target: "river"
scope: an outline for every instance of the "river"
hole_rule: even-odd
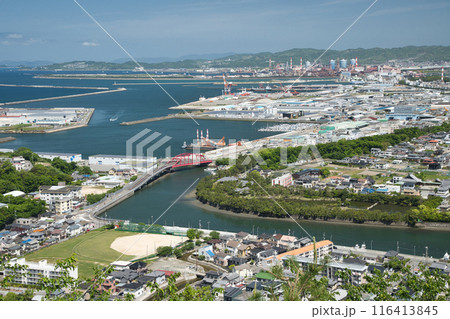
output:
[[[164,115],[176,104],[155,85],[132,85],[123,92],[18,105],[17,107],[94,107],[96,111],[88,127],[50,134],[13,135],[17,140],[0,145],[1,148],[16,148],[22,146],[28,147],[35,151],[83,153],[84,158],[96,154],[125,154],[125,144],[127,139],[146,128],[171,137],[167,145],[171,145],[171,151],[174,156],[183,151],[178,147],[184,142],[194,138],[196,129],[208,130],[211,138],[254,139],[270,135],[270,132],[258,132],[258,128],[267,124],[261,123],[222,121],[199,121],[200,127],[191,120],[182,120],[176,119],[131,126],[120,126],[119,122]],[[442,257],[449,247],[450,232],[397,228],[382,226],[378,227],[305,221],[300,224],[309,233],[319,239],[325,237],[341,245],[351,246],[365,242],[366,247],[381,250],[396,249],[398,240],[401,253],[423,255],[427,245],[429,256]],[[246,231],[250,233],[289,233],[299,237],[306,235],[295,223],[284,220],[267,220],[248,218],[237,215],[220,213],[194,205],[193,196],[184,196],[178,201],[158,220],[159,224],[199,227],[231,231]],[[203,169],[198,168],[176,172],[164,177],[139,192],[133,197],[118,205],[107,212],[108,217],[147,223],[157,219],[192,183],[206,174]],[[7,71],[1,70],[0,75],[0,84],[23,84],[102,87],[117,88],[112,80],[79,79],[49,79],[33,78],[38,72]],[[192,80],[203,84],[188,84],[166,85],[166,88],[180,104],[196,100],[200,96],[211,97],[221,94],[222,87],[211,83],[219,81],[206,81]],[[0,102],[82,93],[89,90],[54,88],[16,88],[0,87]],[[110,117],[118,117],[118,121],[110,122]],[[165,150],[161,149],[156,155],[162,156]],[[132,80],[120,80],[121,83]]]

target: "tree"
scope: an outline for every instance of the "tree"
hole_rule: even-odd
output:
[[[78,166],[77,170],[80,175],[93,175],[93,171],[91,170],[89,166]]]
[[[327,168],[321,168],[320,170],[320,174],[325,178],[327,178],[330,174],[330,170]]]
[[[173,250],[174,249],[170,246],[162,246],[157,248],[157,255],[160,256],[170,256],[172,254]]]
[[[179,289],[176,284],[176,280],[180,275],[180,273],[175,273],[168,278],[166,288],[161,288],[156,282],[149,282],[148,286],[154,294],[153,300],[158,301],[166,300],[171,301],[214,301],[217,294],[223,290],[221,289],[212,289],[209,287],[204,287],[196,289],[191,286],[188,283],[180,293]]]
[[[391,274],[386,271],[382,273],[375,268],[374,274],[366,275],[366,283],[357,286],[353,286],[348,282],[351,275],[351,271],[344,271],[336,274],[346,282],[343,287],[348,290],[348,295],[346,299],[356,301],[362,300],[362,294],[365,293],[373,294],[376,301],[395,301],[400,300],[423,301],[444,301],[450,299],[450,277],[437,271],[432,271],[423,264],[419,264],[419,271],[417,274],[411,271],[411,267],[405,263],[399,263],[395,262],[395,268],[399,270]]]
[[[212,239],[219,239],[220,237],[220,233],[216,231],[211,231],[209,235],[211,238]]]
[[[197,234],[197,230],[192,228],[190,229],[188,229],[186,235],[191,241],[196,238]]]

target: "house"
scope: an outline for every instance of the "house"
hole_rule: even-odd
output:
[[[237,247],[238,253],[237,251],[237,256],[242,257],[243,257],[247,256],[250,252],[251,250],[249,245],[243,244],[242,243]]]
[[[272,249],[268,249],[260,252],[257,255],[257,259],[258,263],[262,265],[264,267],[270,266],[272,264],[271,260],[272,262],[273,257],[277,256],[277,254],[276,250]]]
[[[450,195],[450,180],[443,180],[441,185],[438,188],[436,192],[436,196],[438,196],[444,198],[444,199],[449,197]]]
[[[242,294],[242,289],[237,287],[226,287],[224,291],[224,300],[227,301],[232,301],[237,297]]]
[[[152,281],[159,285],[163,284],[166,280],[166,278],[165,273],[161,271],[155,270],[147,275],[148,279],[149,277],[151,281]]]
[[[293,248],[295,243],[297,240],[297,238],[293,236],[283,235],[278,242],[278,246],[282,247],[286,249],[291,249]]]
[[[82,230],[82,228],[79,224],[75,224],[67,227],[66,232],[66,233],[69,237],[73,237],[78,235],[81,234]]]
[[[393,250],[390,250],[386,252],[384,256],[384,261],[388,260],[394,257],[397,257],[398,256],[398,252]]]
[[[33,167],[32,163],[30,161],[26,160],[21,156],[14,156],[16,157],[12,157],[10,160],[12,164],[17,171],[28,171],[32,169]]]
[[[261,268],[255,265],[252,265],[248,263],[240,265],[234,267],[232,272],[236,272],[242,278],[249,278],[253,276],[253,275],[261,270]]]
[[[135,262],[130,265],[129,264],[129,269],[133,270],[139,273],[145,271],[147,264],[145,262],[139,261],[137,262]]]
[[[117,281],[123,283],[127,283],[131,282],[135,280],[139,277],[139,275],[136,271],[128,269],[123,269],[125,270],[115,271],[111,272],[111,273],[108,278],[112,278]]]
[[[212,286],[222,275],[223,274],[217,271],[208,271],[202,281],[202,284],[203,286],[208,285]]]
[[[261,271],[255,275],[255,279],[259,282],[264,284],[265,283],[271,282],[271,281],[275,280],[276,277],[270,273],[263,271]]]
[[[247,258],[235,257],[230,257],[228,260],[228,265],[234,265],[236,266],[245,264],[247,262]]]
[[[241,231],[241,232],[236,233],[236,235],[235,235],[237,239],[241,239],[243,240],[248,239],[249,235],[249,233]]]
[[[224,249],[234,255],[237,255],[238,251],[238,248],[240,244],[239,242],[233,240],[229,240],[226,245]]]
[[[213,246],[211,245],[207,245],[209,246],[206,246],[199,248],[198,253],[199,256],[204,256],[206,261],[213,261],[215,255],[213,251]]]
[[[255,289],[260,291],[263,290],[263,286],[262,286],[261,282],[257,281],[253,281],[246,285],[246,291],[249,292],[253,292]]]
[[[118,290],[115,281],[111,279],[105,279],[104,281],[98,288],[100,292],[107,291],[108,291],[111,293],[116,293]]]
[[[223,277],[223,280],[227,282],[229,285],[233,285],[238,284],[241,280],[241,278],[239,274],[235,272],[227,274]]]
[[[385,269],[386,268],[381,265],[369,265],[368,268],[368,272],[372,274],[375,274],[376,271],[378,271],[382,273],[384,273]]]
[[[124,295],[126,294],[130,294],[134,296],[135,299],[139,297],[144,293],[145,289],[146,286],[144,284],[137,282],[132,282],[134,283],[129,283],[122,286],[121,288],[123,289],[122,291]]]
[[[130,267],[133,263],[129,261],[125,261],[119,260],[109,264],[115,269],[113,270],[119,271],[127,269],[131,269]]]
[[[214,262],[216,264],[221,266],[226,267],[229,265],[229,259],[233,258],[232,257],[226,253],[218,252],[219,253],[215,253]]]

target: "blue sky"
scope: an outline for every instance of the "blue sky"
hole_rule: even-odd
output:
[[[266,51],[276,52],[293,48],[327,48],[374,0],[289,0],[285,1],[263,0],[167,0],[163,1],[121,0],[77,0],[91,14],[135,57],[176,57],[192,54],[232,52],[241,53],[252,53]],[[125,53],[71,0],[0,0],[0,60],[48,60],[58,62],[77,60],[109,61],[126,57]],[[384,47],[396,47],[408,45],[450,45],[450,0],[379,0],[342,38],[332,49]]]

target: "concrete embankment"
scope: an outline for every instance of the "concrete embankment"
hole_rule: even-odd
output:
[[[12,137],[2,137],[4,138],[0,138],[0,143],[4,143],[16,140],[16,138]],[[1,134],[1,130],[0,132]]]
[[[95,90],[109,90],[109,88],[105,87],[88,87],[68,86],[63,86],[43,85],[30,85],[12,84],[0,84],[0,87],[16,87],[35,88],[53,88],[72,89],[76,89]]]
[[[112,93],[124,91],[127,90],[124,88],[117,88],[119,89],[112,90],[108,90],[95,92],[78,94],[61,96],[44,98],[34,99],[19,101],[6,102],[0,103],[0,106],[13,105],[38,102],[54,100],[72,98],[86,96],[102,94]]]
[[[160,121],[175,118],[178,116],[175,114],[170,114],[166,116],[156,117],[144,119],[133,121],[124,122],[120,123],[120,125],[125,126],[134,125],[151,122]]]
[[[312,123],[314,122],[297,119],[266,119],[246,118],[224,117],[213,117],[205,115],[200,115],[189,113],[189,116],[186,112],[181,114],[170,114],[166,116],[156,117],[144,119],[133,121],[123,122],[119,124],[124,126],[141,124],[150,122],[161,121],[171,119],[185,119],[208,120],[229,121],[260,122],[287,123]]]

